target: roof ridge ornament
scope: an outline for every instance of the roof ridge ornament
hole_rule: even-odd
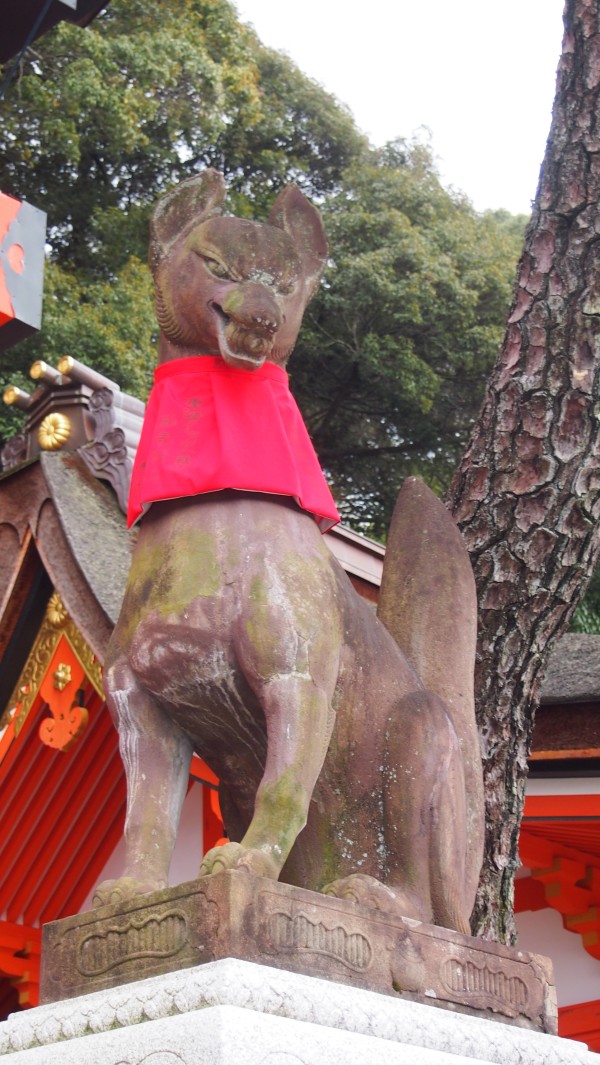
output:
[[[116,493],[121,510],[126,513],[132,467],[139,440],[145,407],[142,401],[123,391],[117,383],[69,355],[60,358],[56,369],[43,360],[35,360],[30,369],[30,375],[37,385],[32,394],[13,384],[4,391],[3,401],[26,414],[22,430],[8,441],[0,451],[0,466],[5,473],[26,462],[38,458],[42,451],[76,450],[94,476],[108,482]]]

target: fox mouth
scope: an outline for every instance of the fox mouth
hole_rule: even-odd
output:
[[[274,344],[274,338],[271,331],[263,331],[257,327],[249,328],[237,322],[233,318],[229,317],[217,303],[212,302],[211,306],[215,314],[220,354],[226,363],[236,365],[243,364],[248,368],[256,369],[261,367],[272,351]]]

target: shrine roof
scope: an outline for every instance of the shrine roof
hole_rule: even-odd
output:
[[[551,652],[542,687],[541,703],[572,703],[591,702],[600,699],[600,636],[570,633],[559,639]]]

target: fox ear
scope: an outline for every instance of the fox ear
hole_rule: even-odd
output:
[[[283,229],[293,240],[300,257],[311,291],[315,289],[323,271],[328,253],[328,243],[319,211],[314,207],[295,184],[289,184],[278,195],[272,207],[268,220],[270,225]]]
[[[214,169],[208,169],[183,181],[160,198],[152,214],[150,224],[149,264],[153,272],[183,230],[189,226],[191,222],[195,224],[221,213],[226,194],[224,176]]]

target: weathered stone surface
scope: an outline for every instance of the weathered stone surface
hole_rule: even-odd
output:
[[[46,1003],[218,959],[234,957],[378,991],[397,999],[410,999],[465,1012],[476,1011],[547,1032],[556,1032],[556,1004],[549,960],[402,917],[393,917],[355,904],[253,876],[243,871],[229,871],[118,904],[50,923],[44,927],[41,996]]]
[[[0,1026],[0,1056],[10,1054],[10,1065],[101,1064],[105,1065],[198,1065],[264,1065],[352,1065],[375,1060],[386,1065],[474,1065],[478,1062],[500,1065],[597,1065],[598,1056],[588,1052],[583,1044],[491,1020],[445,1012],[420,1003],[230,958],[61,1002],[53,1003],[15,1015]]]
[[[410,478],[401,493],[395,519],[404,567],[392,565],[381,594],[390,607],[384,623],[369,610],[327,550],[313,516],[328,522],[337,515],[302,421],[291,404],[283,371],[328,252],[320,215],[294,185],[281,191],[265,224],[223,215],[224,177],[209,169],[182,182],[159,199],[151,219],[150,257],[155,283],[160,362],[133,473],[129,518],[142,518],[122,608],[104,662],[107,703],[118,728],[129,787],[124,875],[97,885],[94,903],[110,904],[165,887],[193,750],[199,752],[220,781],[220,798],[228,840],[203,855],[202,874],[245,868],[256,874],[468,933],[481,865],[484,827],[480,748],[472,696],[476,606],[470,560],[446,509],[429,489]],[[286,433],[272,442],[261,427],[278,424]],[[266,477],[273,454],[279,458],[276,482]],[[300,469],[311,475],[306,499]]]
[[[364,1061],[375,1058],[384,1065],[478,1065],[472,1058],[460,1057],[416,1047],[401,1047],[367,1036],[321,1028],[315,1031],[302,1022],[257,1014],[232,1006],[218,1006],[211,1009],[183,1016],[172,1017],[133,1027],[75,1040],[66,1045],[61,1043],[21,1052],[16,1055],[16,1065],[81,1065],[82,1060],[88,1065],[198,1065],[198,1046],[202,1047],[202,1065],[322,1065],[326,1062],[332,1065],[363,1065]]]

